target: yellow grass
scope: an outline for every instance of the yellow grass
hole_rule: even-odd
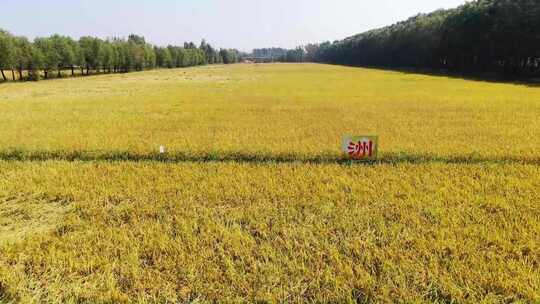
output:
[[[0,85],[0,301],[11,302],[346,302],[491,303],[540,301],[540,88],[521,85],[501,84],[364,69],[308,64],[215,66]],[[380,161],[370,165],[344,163],[340,151],[340,137],[345,134],[377,134],[380,138]],[[157,154],[160,144],[168,147],[168,155]]]

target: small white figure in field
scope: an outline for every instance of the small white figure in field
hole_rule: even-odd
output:
[[[161,154],[165,154],[167,151],[165,147],[166,146],[161,145],[159,148],[160,155]]]

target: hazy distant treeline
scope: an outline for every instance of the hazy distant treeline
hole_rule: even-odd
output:
[[[232,49],[216,49],[204,41],[198,46],[191,42],[180,46],[172,46],[162,47],[154,46],[146,42],[144,37],[132,34],[127,39],[113,38],[104,40],[93,37],[82,37],[78,40],[65,36],[55,35],[44,38],[37,38],[32,41],[24,37],[14,36],[5,30],[0,30],[0,73],[4,81],[9,79],[32,80],[39,80],[42,76],[49,79],[52,73],[56,72],[55,77],[62,77],[61,70],[70,70],[72,75],[76,74],[87,75],[94,73],[111,73],[137,71],[159,67],[163,68],[184,67],[209,64],[222,63],[228,64],[238,62],[241,56],[239,51]]]
[[[287,54],[287,49],[281,48],[261,48],[259,49],[254,49],[252,53],[252,57],[260,58],[264,58],[277,59],[282,57]]]
[[[306,60],[305,52],[304,48],[300,47],[295,49],[273,48],[268,48],[254,49],[250,57],[256,59],[264,61],[294,62],[302,62]]]
[[[306,46],[306,55],[305,60],[350,65],[392,67],[406,67],[440,69],[458,72],[498,73],[510,75],[532,76],[540,74],[540,2],[536,0],[477,0],[450,10],[441,10],[428,14],[422,14],[390,26],[370,31],[339,41]]]

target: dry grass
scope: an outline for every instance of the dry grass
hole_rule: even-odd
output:
[[[372,70],[307,64],[217,66],[0,85],[0,302],[309,302],[418,302],[461,303],[540,302],[540,92],[539,88]],[[343,162],[339,151],[342,134],[379,134],[381,143],[381,160],[373,165],[357,165]],[[166,145],[169,155],[156,154],[159,145]]]

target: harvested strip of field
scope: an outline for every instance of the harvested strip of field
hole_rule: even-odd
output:
[[[286,65],[222,66],[214,68],[169,70],[32,83],[0,85],[0,300],[30,302],[149,302],[209,302],[213,301],[326,302],[365,301],[469,302],[540,301],[540,149],[540,91],[533,87],[321,65]],[[381,160],[371,165],[356,165],[343,161],[339,152],[340,136],[347,134],[378,134],[381,139]],[[131,83],[138,94],[117,95],[122,82]],[[184,75],[201,81],[171,81]],[[166,145],[169,154],[157,154],[158,145]],[[99,86],[100,94],[91,93]]]

